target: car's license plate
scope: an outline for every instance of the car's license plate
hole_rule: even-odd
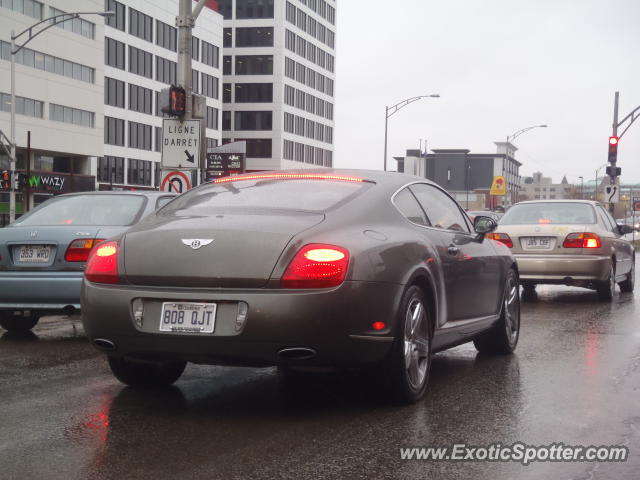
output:
[[[159,330],[161,331],[185,333],[213,333],[215,325],[216,307],[218,306],[214,303],[163,302]]]
[[[48,263],[50,259],[51,251],[51,246],[45,245],[24,245],[19,247],[18,252],[18,262],[31,263]]]
[[[524,249],[539,250],[543,250],[552,249],[554,245],[554,237],[524,237],[522,241]]]

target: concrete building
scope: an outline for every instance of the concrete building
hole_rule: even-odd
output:
[[[247,171],[333,165],[335,66],[335,0],[219,0],[224,19],[223,96],[223,112],[222,119],[223,143],[241,140],[247,141]]]
[[[40,203],[54,194],[94,189],[95,185],[90,159],[103,155],[103,102],[104,88],[103,65],[104,21],[102,16],[87,16],[53,26],[32,40],[16,56],[16,123],[17,169],[24,172],[29,169],[30,205]],[[10,46],[12,29],[17,34],[43,19],[66,12],[78,11],[78,2],[73,0],[0,0],[0,130],[10,140],[11,83],[10,66]],[[7,223],[9,194],[5,192],[0,193],[0,223]],[[81,11],[104,11],[104,0],[84,0]],[[9,170],[9,157],[0,148],[0,170]],[[18,193],[16,208],[18,214],[24,210],[24,196]],[[28,132],[30,132],[30,150],[28,151]]]
[[[542,172],[535,172],[532,177],[524,177],[520,186],[520,192],[519,197],[520,201],[539,199],[558,199],[581,198],[581,194],[584,195],[584,191],[580,192],[580,185],[576,186],[569,184],[565,175],[559,184],[553,184],[552,178],[543,176]]]
[[[509,143],[501,142],[495,142],[497,146],[497,153],[477,154],[470,153],[469,149],[433,149],[431,154],[424,153],[419,150],[407,150],[406,157],[394,157],[398,162],[398,171],[420,176],[434,181],[444,188],[464,206],[470,209],[489,208],[499,205],[510,205],[518,201],[518,193],[520,181],[519,170],[521,163],[514,158],[516,147]],[[492,200],[488,195],[494,176],[505,176],[507,183],[507,195],[503,197],[496,197]],[[509,148],[508,153],[504,153],[505,147]]]
[[[115,0],[105,0],[103,8],[117,13],[106,21],[104,44],[104,113],[105,117],[104,154],[98,159],[95,172],[99,189],[124,188],[153,189],[159,186],[162,132],[162,114],[157,100],[160,90],[176,83],[177,53],[177,32],[175,21],[178,10],[178,0],[127,0],[126,4]],[[221,141],[220,117],[222,108],[221,97],[222,73],[221,69],[222,17],[216,10],[219,6],[214,2],[208,2],[198,18],[194,29],[192,47],[193,91],[206,96],[206,138],[208,147],[218,146]]]

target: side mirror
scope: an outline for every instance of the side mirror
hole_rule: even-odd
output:
[[[485,216],[477,216],[474,220],[474,228],[475,232],[483,236],[491,232],[495,231],[498,225],[496,221],[493,218]]]
[[[633,232],[634,230],[633,226],[629,225],[621,224],[623,225],[618,225],[618,229],[620,234],[623,235],[625,235]]]

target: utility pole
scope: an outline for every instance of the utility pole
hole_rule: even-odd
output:
[[[618,138],[618,115],[619,97],[619,93],[620,92],[616,91],[614,97],[614,108],[612,130],[612,137]],[[616,154],[615,158],[609,155],[609,159],[610,167],[606,170],[609,170],[610,184],[611,186],[615,186],[617,182],[616,164],[617,158],[617,141],[615,146],[616,150]],[[611,202],[609,204],[609,209],[612,216],[614,216],[615,207],[615,203]],[[610,149],[611,147],[611,139],[610,141]]]

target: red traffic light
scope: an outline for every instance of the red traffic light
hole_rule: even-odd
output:
[[[609,144],[613,146],[617,145],[619,141],[619,137],[614,136],[610,136],[612,137],[609,137]]]
[[[181,117],[185,115],[186,111],[186,93],[184,88],[173,86],[170,89],[170,107],[169,109],[171,114]]]

